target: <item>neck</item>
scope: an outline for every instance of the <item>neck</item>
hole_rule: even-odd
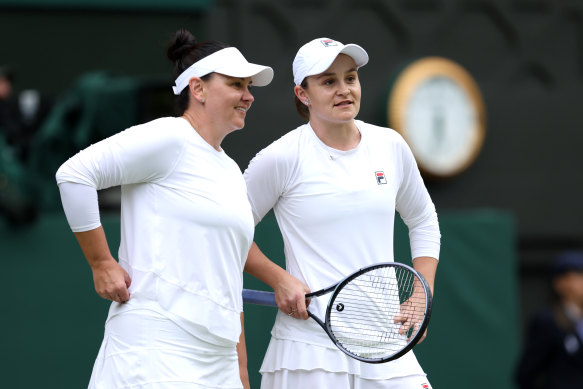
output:
[[[196,132],[211,146],[218,151],[222,151],[220,146],[225,136],[217,135],[219,131],[214,131],[212,128],[212,124],[208,121],[203,119],[203,116],[187,110],[181,117],[187,120]]]
[[[356,148],[360,142],[361,138],[361,135],[353,119],[352,121],[340,123],[326,124],[311,119],[310,124],[316,134],[321,141],[328,146],[335,149],[345,151]]]

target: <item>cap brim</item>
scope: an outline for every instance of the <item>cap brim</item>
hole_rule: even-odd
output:
[[[361,47],[355,44],[348,44],[337,51],[331,51],[327,57],[322,59],[311,68],[307,73],[305,77],[313,76],[322,73],[328,69],[333,63],[339,54],[345,54],[349,56],[353,59],[355,63],[357,68],[359,68],[367,63],[369,59],[368,55],[365,50]]]
[[[229,65],[216,69],[215,72],[232,77],[244,78],[251,77],[253,86],[266,86],[272,81],[274,74],[273,70],[271,67],[250,63],[242,64],[238,63],[238,64]]]
[[[367,64],[369,60],[369,57],[367,53],[363,48],[358,45],[354,44],[347,44],[338,54],[342,53],[350,56],[354,60],[357,67],[358,68]]]

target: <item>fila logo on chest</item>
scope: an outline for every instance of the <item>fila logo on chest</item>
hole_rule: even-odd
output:
[[[378,185],[385,184],[387,184],[386,178],[384,172],[382,171],[377,171],[375,172],[376,180]]]

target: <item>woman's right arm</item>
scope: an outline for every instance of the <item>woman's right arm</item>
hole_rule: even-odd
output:
[[[285,270],[270,260],[259,248],[255,242],[253,242],[245,265],[244,271],[269,285],[274,290],[277,305],[280,310],[287,314],[293,311],[293,317],[304,319],[308,319],[307,306],[305,296],[310,290],[307,285],[291,275]]]
[[[92,271],[95,289],[99,296],[105,299],[122,303],[128,301],[130,297],[129,288],[131,280],[128,274],[111,255],[103,228],[101,226],[92,230],[81,232],[75,232],[74,234]]]
[[[275,142],[257,154],[251,161],[244,173],[244,177],[246,182],[249,201],[253,211],[253,215],[256,225],[270,211],[285,192],[286,183],[290,173],[293,169],[295,155],[294,148],[281,143]],[[254,241],[249,252],[244,271],[267,284],[274,290],[277,304],[279,309],[286,314],[294,312],[293,317],[307,319],[305,295],[310,291],[307,285],[292,276],[285,270],[270,260],[260,249]]]
[[[129,275],[118,263],[111,254],[103,228],[100,222],[97,191],[94,187],[82,184],[70,182],[62,182],[59,186],[63,208],[69,224],[81,248],[84,255],[92,270],[95,289],[99,296],[112,301],[125,302],[130,298],[128,288],[131,282]]]
[[[97,190],[119,185],[157,179],[172,167],[182,143],[180,137],[158,137],[156,126],[140,126],[122,132],[95,144],[78,153],[63,164],[56,174],[63,207],[68,222],[92,270],[96,292],[103,298],[119,302],[126,302],[130,296],[128,289],[131,282],[129,275],[118,263],[111,254],[104,231],[101,225],[98,201]]]
[[[96,292],[103,298],[114,301],[123,302],[129,300],[129,292],[130,278],[126,271],[118,264],[111,254],[103,228],[100,222],[97,193],[96,189],[87,185],[69,182],[62,182],[59,186],[63,208],[69,224],[81,248],[84,255],[92,270]]]

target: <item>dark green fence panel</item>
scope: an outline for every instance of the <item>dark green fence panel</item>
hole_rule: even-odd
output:
[[[0,278],[3,298],[1,303],[3,315],[0,327],[2,338],[0,362],[5,387],[29,389],[44,388],[85,388],[103,335],[103,328],[109,304],[97,296],[93,289],[90,271],[62,213],[44,214],[30,227],[15,228],[0,223],[0,258],[3,266]],[[514,219],[510,214],[494,211],[473,211],[469,212],[441,214],[442,244],[441,263],[438,270],[434,311],[427,340],[415,349],[435,388],[460,389],[470,386],[477,389],[513,389],[510,378],[517,350],[517,323]],[[245,305],[249,368],[253,388],[259,388],[258,370],[268,343],[275,312],[273,308]],[[279,263],[283,263],[282,243],[274,216],[269,215],[257,228],[256,238],[264,252]],[[399,220],[396,230],[395,257],[409,264],[407,230]],[[117,216],[105,215],[102,221],[114,254],[119,241],[119,221]],[[246,275],[245,287],[267,289],[266,285]]]

